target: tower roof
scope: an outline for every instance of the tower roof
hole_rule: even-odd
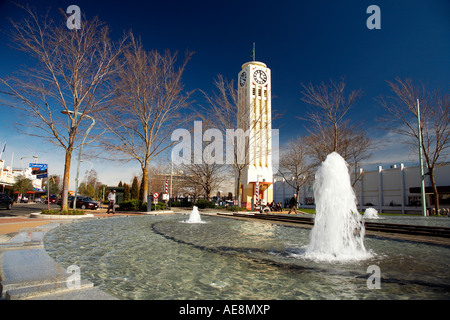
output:
[[[267,68],[267,65],[265,63],[257,61],[252,61],[248,62],[242,65],[242,69],[244,69],[250,64],[252,64],[260,66]]]

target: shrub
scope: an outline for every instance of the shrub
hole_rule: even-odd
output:
[[[142,211],[146,212],[147,210],[147,202],[142,202],[142,200],[138,199],[131,199],[133,200],[124,201],[119,205],[119,209],[123,211]],[[156,210],[162,210],[166,208],[165,204],[163,203],[158,203],[156,206]],[[151,209],[155,211],[155,206],[152,202]]]
[[[48,210],[43,209],[41,213],[41,214],[50,215],[84,215],[85,213],[85,211],[81,210],[75,210],[71,209],[67,210],[58,210],[54,209]]]
[[[138,199],[131,199],[133,200],[124,201],[119,205],[119,209],[123,211],[141,211],[142,201]]]
[[[205,199],[201,199],[197,201],[195,205],[200,209],[211,208],[215,208],[215,204],[212,202]]]
[[[186,200],[181,200],[183,201],[172,201],[171,204],[172,207],[192,207],[193,205],[193,203]]]

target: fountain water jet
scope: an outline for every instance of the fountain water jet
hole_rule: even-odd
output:
[[[379,215],[377,210],[373,208],[367,208],[364,213],[364,218],[367,219],[380,219]]]
[[[193,206],[193,210],[191,212],[188,220],[184,221],[186,223],[205,223],[205,222],[201,220],[201,217],[199,213],[198,208],[197,206]]]
[[[330,153],[316,172],[313,188],[316,205],[316,210],[315,223],[311,233],[310,243],[307,247],[305,254],[306,258],[315,260],[336,261],[346,261],[366,259],[372,256],[365,248],[363,241],[364,239],[365,229],[360,215],[357,210],[356,203],[356,197],[352,188],[347,163],[337,152]]]

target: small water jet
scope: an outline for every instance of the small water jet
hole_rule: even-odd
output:
[[[357,210],[356,203],[356,197],[352,188],[347,163],[338,153],[334,152],[327,156],[326,160],[321,165],[316,173],[313,188],[316,205],[315,223],[311,233],[310,243],[307,247],[305,254],[306,258],[314,260],[337,261],[348,261],[365,259],[371,257],[371,254],[367,252],[363,243],[365,230],[361,217]]]
[[[205,223],[205,222],[201,220],[201,217],[199,213],[198,208],[197,206],[193,206],[193,210],[191,212],[188,220],[184,221],[186,223]]]
[[[364,212],[364,218],[367,219],[380,219],[379,215],[377,210],[373,208],[367,208]]]

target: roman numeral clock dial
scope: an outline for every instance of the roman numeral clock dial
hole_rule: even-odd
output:
[[[256,70],[253,74],[254,81],[259,84],[263,84],[266,83],[267,79],[267,75],[266,74],[263,70]]]

